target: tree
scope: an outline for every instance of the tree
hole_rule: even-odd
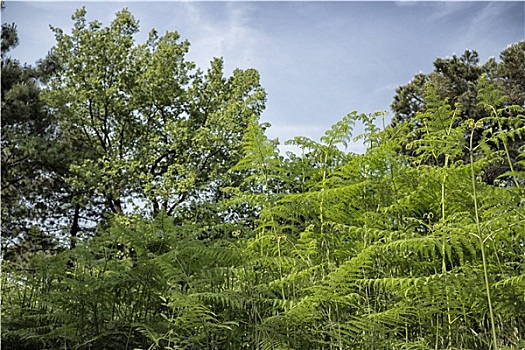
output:
[[[1,46],[1,53],[3,59],[4,54],[10,50],[18,45],[18,37],[16,29],[16,25],[13,23],[10,24],[6,23],[2,23]],[[2,12],[5,7],[5,2],[6,1],[2,0],[0,5]]]
[[[74,25],[70,36],[57,28],[53,28],[57,42],[52,51],[53,60],[57,65],[56,74],[50,78],[43,94],[58,122],[58,130],[65,139],[83,150],[71,163],[68,181],[81,196],[78,202],[85,206],[94,205],[93,198],[103,200],[105,210],[118,215],[134,212],[141,205],[145,213],[156,215],[163,211],[172,216],[195,203],[217,201],[221,195],[219,188],[232,180],[227,171],[242,156],[241,141],[250,118],[259,116],[264,108],[265,94],[259,83],[259,76],[256,70],[234,70],[232,77],[224,77],[223,59],[212,59],[210,68],[204,73],[184,58],[190,47],[188,41],[181,41],[178,32],[168,32],[162,36],[152,29],[145,44],[134,45],[134,36],[139,30],[138,22],[127,9],[118,12],[111,24],[105,28],[99,21],[86,22],[86,9],[82,8],[73,14]]]
[[[501,62],[497,64],[496,79],[499,85],[499,89],[503,92],[503,95],[508,96],[508,104],[521,106],[525,107],[525,40],[516,44],[508,46],[500,55]],[[493,64],[493,59],[492,58],[489,64]]]
[[[4,237],[2,249],[5,258],[23,260],[27,258],[26,254],[41,250],[46,251],[54,247],[53,241],[57,230],[66,223],[59,221],[66,209],[62,200],[66,186],[63,179],[65,160],[59,148],[55,132],[56,120],[48,113],[42,100],[39,84],[40,72],[28,65],[21,66],[19,62],[6,54],[18,44],[16,24],[2,23],[2,61],[1,65],[2,143],[1,157],[2,231]]]
[[[476,51],[466,50],[464,54],[458,57],[454,55],[450,58],[439,58],[434,61],[434,71],[429,74],[420,73],[408,84],[398,88],[391,107],[394,113],[391,126],[396,127],[402,124],[412,125],[403,146],[422,137],[424,127],[416,117],[417,112],[424,112],[428,107],[427,84],[431,84],[440,98],[445,99],[453,110],[458,106],[459,115],[455,126],[465,123],[469,118],[477,121],[489,117],[491,112],[480,104],[480,80],[484,74],[488,81],[496,86],[503,99],[500,108],[509,107],[515,105],[521,107],[525,106],[525,101],[523,72],[525,65],[525,41],[508,46],[500,55],[501,63],[492,58],[480,66],[479,57]],[[485,179],[486,183],[494,183],[498,177],[510,169],[503,161],[486,172]],[[513,162],[517,164],[518,150],[525,142],[522,136],[518,136],[514,141],[513,148]],[[474,147],[482,140],[482,130],[477,130],[474,139]],[[517,116],[515,107],[506,112],[510,116]],[[503,150],[497,144],[491,144],[493,151]],[[409,154],[413,153],[404,146],[402,152]],[[468,153],[463,151],[463,160],[468,160]],[[508,125],[503,124],[501,127],[508,129]]]

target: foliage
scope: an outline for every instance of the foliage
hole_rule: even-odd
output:
[[[86,23],[86,10],[80,9],[73,16],[75,23],[71,36],[58,29],[54,29],[57,41],[53,54],[60,64],[59,74],[52,78],[46,91],[46,99],[58,115],[61,129],[71,138],[84,145],[86,152],[70,166],[73,172],[71,180],[78,187],[87,187],[106,200],[113,213],[124,214],[123,201],[127,198],[140,199],[151,205],[149,211],[155,215],[164,209],[170,216],[181,203],[214,195],[214,188],[240,154],[239,144],[246,127],[246,118],[259,114],[264,106],[264,93],[259,85],[257,72],[253,70],[241,71],[237,69],[229,79],[224,78],[222,60],[214,59],[206,75],[195,69],[195,65],[183,59],[189,48],[188,41],[180,42],[177,32],[170,32],[161,37],[153,30],[145,44],[133,46],[133,36],[138,30],[138,23],[127,10],[120,11],[109,27],[102,28],[99,22]]]
[[[161,211],[184,222],[193,220],[196,207],[209,207],[203,214],[215,222],[220,219],[217,206],[224,196],[219,188],[238,184],[240,179],[227,172],[242,156],[242,140],[250,119],[257,119],[264,108],[265,93],[260,85],[258,72],[253,69],[235,70],[230,77],[225,76],[222,59],[213,59],[207,71],[203,72],[185,58],[190,43],[180,40],[179,33],[171,32],[161,36],[153,29],[144,44],[134,44],[134,36],[139,30],[138,23],[127,9],[119,12],[109,26],[105,27],[98,21],[86,22],[86,11],[83,7],[74,13],[71,35],[53,27],[57,43],[37,69],[23,67],[8,58],[2,60],[2,197],[7,205],[2,207],[2,227],[7,236],[12,237],[11,246],[18,240],[29,241],[28,233],[33,226],[47,239],[57,237],[74,247],[77,241],[92,236],[98,226],[104,226],[111,214],[123,215],[140,212],[144,215],[157,216]],[[12,35],[3,38],[2,50],[9,45]]]
[[[191,224],[176,225],[164,214],[151,221],[137,216],[116,216],[109,228],[87,243],[55,255],[39,255],[26,272],[6,266],[3,279],[4,301],[10,307],[4,310],[3,341],[15,348],[31,348],[256,349],[406,349],[413,348],[468,349],[520,349],[523,345],[524,272],[525,218],[521,175],[517,175],[518,186],[491,187],[480,180],[484,168],[490,165],[490,155],[464,143],[465,126],[451,127],[458,112],[449,108],[445,101],[436,100],[433,109],[419,116],[429,132],[414,145],[415,159],[397,154],[399,132],[390,127],[380,131],[373,122],[383,114],[363,115],[352,113],[331,129],[319,143],[310,143],[313,154],[340,154],[334,143],[351,130],[340,125],[367,124],[364,137],[368,146],[366,154],[345,156],[344,161],[330,169],[322,162],[317,163],[319,174],[301,192],[268,191],[270,182],[259,188],[262,179],[277,179],[281,187],[287,180],[275,176],[285,170],[286,161],[275,156],[275,143],[265,138],[260,127],[252,123],[245,136],[246,155],[232,171],[252,170],[245,183],[253,183],[260,213],[255,221],[255,234],[241,236],[234,234],[236,225],[221,228],[231,233],[213,240],[202,240]],[[467,164],[455,156],[458,148],[467,148],[473,162]],[[234,193],[243,202],[248,194],[246,187]],[[484,124],[471,122],[470,133]],[[431,157],[436,165],[426,165]]]
[[[60,68],[45,91],[46,100],[53,108],[60,121],[60,127],[68,137],[83,145],[86,155],[71,164],[72,175],[70,180],[77,188],[87,187],[93,190],[95,195],[104,198],[113,213],[125,214],[125,200],[141,200],[148,204],[147,211],[155,215],[164,210],[171,216],[180,205],[215,195],[217,186],[221,186],[227,171],[240,156],[240,143],[246,127],[246,119],[259,114],[264,107],[264,92],[260,87],[258,73],[253,70],[236,70],[230,78],[224,78],[222,59],[214,59],[206,75],[184,58],[190,46],[187,41],[180,42],[178,32],[169,32],[161,37],[152,29],[145,44],[134,46],[133,35],[138,32],[138,23],[127,9],[119,12],[109,27],[104,27],[97,21],[86,24],[86,9],[80,9],[72,16],[75,23],[71,35],[65,35],[61,29],[54,29],[57,41],[53,54]]]
[[[2,27],[1,100],[2,113],[1,170],[1,186],[2,204],[1,208],[2,250],[3,257],[23,263],[37,251],[51,251],[57,249],[56,240],[61,238],[60,232],[68,232],[72,235],[76,235],[74,226],[68,227],[67,216],[72,215],[75,209],[71,202],[71,192],[64,180],[67,173],[68,154],[73,155],[66,144],[61,143],[57,133],[57,122],[55,117],[47,111],[44,103],[41,98],[40,83],[43,72],[26,65],[22,66],[19,62],[8,55],[9,51],[19,43],[15,24],[4,23]]]
[[[378,127],[385,113],[364,114],[350,113],[326,131],[319,141],[299,136],[288,142],[301,148],[301,154],[280,155],[277,140],[268,139],[258,117],[263,99],[255,71],[236,71],[231,78],[223,78],[221,60],[214,60],[206,75],[182,59],[187,47],[173,32],[159,39],[153,31],[146,45],[133,46],[130,38],[137,25],[128,12],[122,11],[108,29],[93,22],[86,26],[82,9],[78,12],[72,37],[57,31],[59,42],[56,55],[61,73],[52,79],[46,94],[63,132],[85,146],[87,154],[73,161],[68,182],[75,187],[85,182],[94,191],[82,206],[94,205],[93,198],[105,198],[116,213],[97,226],[94,237],[59,251],[40,250],[24,265],[4,259],[2,269],[2,344],[9,349],[482,349],[521,349],[525,347],[525,262],[524,149],[512,147],[523,136],[525,116],[522,106],[510,105],[496,82],[469,69],[475,79],[476,97],[472,104],[454,103],[441,95],[442,82],[428,81],[423,94],[426,106],[413,114],[411,122]],[[151,210],[128,209],[126,215],[119,215],[118,201],[134,194],[151,205]],[[112,55],[115,72],[103,72],[104,54],[94,55],[89,66],[85,42]],[[364,154],[347,153],[342,149],[349,141],[361,141],[367,146]],[[484,180],[496,163],[508,167],[489,184]],[[364,125],[364,134],[352,135],[356,124]],[[118,41],[104,49],[102,44],[108,36]],[[417,125],[417,137],[407,140]],[[67,97],[71,104],[60,105]]]
[[[525,42],[522,41],[509,46],[501,52],[499,63],[493,57],[481,66],[477,51],[466,50],[463,55],[436,59],[434,63],[434,71],[428,74],[420,73],[415,76],[413,80],[406,85],[398,87],[391,108],[394,113],[392,124],[396,126],[403,124],[410,126],[406,135],[407,141],[402,142],[404,147],[399,151],[409,155],[412,151],[404,146],[418,139],[424,134],[424,127],[416,117],[418,113],[424,113],[430,106],[432,97],[427,96],[426,87],[429,82],[435,91],[435,95],[446,101],[452,109],[459,107],[455,126],[466,123],[470,118],[476,121],[484,119],[487,125],[490,112],[479,102],[483,100],[483,84],[490,83],[501,98],[495,108],[502,108],[501,112],[510,118],[515,118],[520,112],[510,106],[525,107],[525,101],[523,72],[525,68]],[[523,135],[515,135],[512,144],[507,144],[512,163],[503,161],[496,162],[484,172],[484,181],[492,185],[500,175],[509,171],[509,165],[519,169],[518,160],[519,150],[524,144]],[[487,143],[493,152],[504,151],[502,144]],[[482,138],[482,129],[477,129],[474,136],[474,147]],[[493,127],[511,131],[513,126],[506,123],[501,123]],[[468,161],[468,153],[465,149],[462,154],[463,161]],[[465,134],[465,140],[469,135]]]

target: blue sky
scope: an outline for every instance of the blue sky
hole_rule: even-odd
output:
[[[55,43],[49,24],[68,31],[72,24],[71,16],[75,9],[86,5],[89,20],[99,20],[108,25],[115,13],[126,6],[140,22],[141,32],[136,37],[138,44],[144,41],[150,29],[155,28],[162,34],[166,31],[176,31],[191,43],[188,59],[195,61],[200,68],[206,69],[212,57],[223,56],[228,75],[235,68],[255,68],[260,72],[263,86],[268,94],[267,107],[260,120],[273,124],[266,134],[271,138],[278,137],[281,143],[295,136],[307,136],[317,140],[332,124],[351,111],[356,110],[361,113],[389,110],[396,88],[409,82],[417,72],[432,72],[432,63],[436,58],[462,54],[465,49],[477,50],[483,63],[491,56],[495,57],[510,44],[525,40],[525,1],[467,2],[448,1],[434,2],[381,2],[377,1],[295,2],[215,2],[171,1],[155,2],[137,1],[89,2],[81,1],[31,2],[7,0],[1,22],[16,22],[21,44],[10,54],[24,63],[34,64],[36,60],[43,57]],[[349,145],[349,151],[362,152],[362,145]]]

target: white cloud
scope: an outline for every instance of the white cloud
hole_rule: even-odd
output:
[[[477,5],[473,2],[457,1],[445,1],[443,2],[429,3],[432,13],[429,17],[429,22],[439,22],[443,20],[450,20],[452,16],[453,16],[462,11],[464,11]]]
[[[259,42],[264,39],[263,35],[249,25],[249,19],[252,13],[251,5],[243,3],[228,3],[220,14],[210,14],[213,9],[200,3],[185,2],[184,7],[186,26],[190,28],[196,28],[200,30],[190,30],[196,35],[190,40],[191,46],[188,58],[196,62],[198,66],[203,68],[208,66],[210,60],[214,57],[224,57],[226,73],[230,73],[236,68],[250,68],[256,64],[257,56],[257,47],[261,47]]]
[[[509,3],[504,4],[500,3],[495,3],[489,2],[482,8],[478,11],[476,15],[471,20],[469,24],[469,29],[466,37],[471,39],[480,35],[480,28],[488,29],[483,25],[487,23],[492,23],[502,16],[502,14],[508,10],[508,6],[512,6],[515,4]]]

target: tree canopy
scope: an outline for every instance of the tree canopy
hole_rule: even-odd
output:
[[[127,9],[119,12],[108,28],[96,21],[87,24],[85,9],[80,9],[73,16],[74,25],[70,35],[53,27],[57,43],[41,65],[47,73],[41,93],[32,80],[20,93],[32,93],[35,97],[13,96],[15,91],[1,95],[18,103],[32,97],[36,102],[32,104],[48,117],[40,117],[32,110],[24,111],[14,106],[11,113],[9,101],[4,107],[3,130],[5,140],[13,144],[16,138],[7,134],[11,124],[25,123],[26,127],[14,149],[21,149],[21,141],[39,149],[31,149],[32,166],[38,166],[34,158],[46,159],[45,179],[53,183],[43,186],[30,180],[36,170],[24,165],[13,167],[6,163],[3,169],[22,169],[26,172],[19,178],[38,186],[33,190],[11,185],[26,196],[33,195],[47,200],[42,206],[48,217],[57,215],[57,236],[68,234],[73,241],[78,234],[92,233],[106,213],[123,214],[137,212],[135,206],[140,206],[144,214],[156,216],[162,211],[170,215],[199,203],[216,203],[222,195],[218,188],[236,181],[227,171],[242,157],[241,142],[250,118],[257,118],[264,109],[265,93],[260,85],[258,72],[254,70],[235,70],[230,78],[224,75],[222,58],[213,59],[206,73],[184,58],[190,43],[181,40],[175,31],[161,36],[153,29],[147,41],[141,45],[134,44],[134,36],[139,30],[138,23]],[[24,136],[39,137],[46,129],[46,141],[33,141]],[[45,196],[37,193],[42,187],[51,190]],[[3,90],[10,89],[9,80],[4,78]],[[6,156],[5,161],[18,162]],[[8,60],[3,63],[8,70]],[[10,181],[7,175],[2,180]]]
[[[493,58],[481,65],[479,61],[479,54],[475,51],[467,50],[459,57],[455,55],[449,58],[439,58],[434,61],[434,71],[428,74],[419,73],[406,85],[398,87],[391,107],[394,114],[392,121],[393,126],[404,124],[409,125],[407,139],[403,144],[402,152],[409,154],[412,152],[406,149],[406,145],[412,141],[419,139],[424,132],[425,127],[417,117],[417,113],[425,113],[433,96],[429,96],[427,86],[432,85],[433,93],[442,99],[446,100],[452,109],[458,108],[458,117],[454,123],[461,124],[470,119],[477,121],[484,120],[486,124],[490,124],[489,120],[492,113],[482,101],[486,86],[485,80],[491,83],[494,93],[499,94],[501,98],[494,106],[502,116],[515,119],[520,110],[511,106],[525,107],[524,85],[525,57],[525,42],[520,42],[509,46],[500,53],[500,63]],[[492,168],[487,171],[484,177],[485,181],[492,184],[501,175],[509,171],[509,164],[506,160],[494,164]],[[520,153],[519,148],[524,145],[523,132],[515,134],[512,138],[512,143],[507,144],[514,167],[518,167],[517,162]],[[501,123],[497,125],[490,125],[494,130],[514,128],[513,124]],[[503,151],[504,147],[502,143],[490,143],[492,152]],[[483,136],[483,130],[478,129],[473,142],[476,146]],[[464,159],[468,160],[468,154],[463,152]]]

